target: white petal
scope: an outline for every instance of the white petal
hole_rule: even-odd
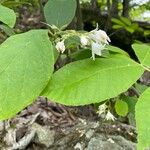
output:
[[[89,42],[88,38],[85,36],[81,36],[80,41],[82,45],[83,46],[87,46]]]
[[[56,44],[56,48],[59,52],[63,53],[65,51],[65,47],[64,40],[61,41]]]
[[[101,44],[93,42],[92,41],[91,47],[92,45],[92,57],[94,61],[95,59],[95,55],[97,55],[101,56],[102,54],[102,50],[106,49],[105,48],[105,44]]]
[[[107,109],[107,105],[105,103],[103,104],[98,107],[98,111],[97,112],[100,117],[101,115],[101,114],[105,113],[106,109]]]
[[[109,112],[111,111],[108,111],[106,115],[106,120],[110,120],[115,121],[116,118]]]
[[[110,44],[107,42],[110,42],[110,39],[107,35],[105,31],[101,30],[98,30],[96,29],[92,31],[89,33],[89,38],[97,43],[108,44]]]

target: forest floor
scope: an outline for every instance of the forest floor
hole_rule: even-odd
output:
[[[0,129],[0,138],[2,142],[0,144],[0,150],[16,150],[18,149],[33,150],[86,150],[136,150],[136,131],[135,127],[118,121],[113,122],[109,122],[102,119],[95,113],[95,108],[91,105],[87,106],[75,107],[69,107],[62,105],[49,101],[42,97],[39,97],[37,101],[30,106],[25,109],[14,118],[10,120],[5,122],[1,122]]]
[[[117,119],[113,122],[107,121],[99,117],[94,106],[92,105],[76,107],[69,107],[59,104],[57,104],[42,97],[39,97],[34,103],[26,108],[21,112],[14,118],[10,120],[4,122],[0,122],[0,150],[15,150],[19,149],[32,150],[135,150],[137,141],[137,135],[135,126],[129,124],[126,118],[124,119]],[[31,14],[25,6],[21,11],[20,17],[18,19],[16,26],[16,28],[25,31],[32,29],[38,28],[42,28],[45,26],[40,22],[41,16],[39,11]],[[150,74],[149,74],[141,80],[143,83],[150,84]]]

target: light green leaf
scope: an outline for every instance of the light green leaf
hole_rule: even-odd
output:
[[[15,33],[12,28],[11,28],[8,26],[4,24],[2,24],[1,26],[0,24],[0,29],[1,29],[5,32],[7,36],[11,36],[15,34]]]
[[[123,117],[125,117],[127,115],[128,111],[128,105],[125,101],[121,100],[117,100],[115,104],[115,110],[117,114]]]
[[[118,25],[116,24],[112,26],[113,29],[117,29],[124,28],[120,25]]]
[[[16,20],[16,16],[14,11],[13,10],[1,5],[0,3],[0,21],[12,28],[14,27]]]
[[[49,40],[48,31],[44,30],[32,30],[25,33],[12,36],[5,41],[5,42],[0,45],[0,120],[4,120],[13,116],[35,100],[36,96],[37,98],[41,92],[47,84],[50,78],[53,71],[53,64],[54,62],[52,45]]]
[[[127,90],[132,84],[136,82],[136,81],[142,74],[144,70],[140,65],[133,61],[129,58],[125,56],[117,55],[112,56],[114,57],[108,58],[99,58],[94,61],[91,59],[87,59],[71,63],[65,66],[53,74],[52,79],[49,83],[49,84],[43,93],[43,95],[48,97],[50,99],[63,104],[70,105],[82,105],[99,102],[114,97],[123,92]]]
[[[128,32],[133,33],[135,30],[131,27],[127,27],[129,26],[125,27],[125,28]]]
[[[124,17],[120,17],[120,20],[125,24],[128,26],[131,26],[132,25],[131,22],[128,18]]]
[[[135,87],[140,94],[142,94],[148,87],[148,86],[138,83],[135,83]]]
[[[117,47],[109,45],[105,48],[107,49],[111,52],[122,54],[128,56],[129,56],[128,53],[127,53],[121,49]]]
[[[149,67],[150,67],[150,46],[149,46],[145,44],[133,44],[132,46],[138,58],[142,65]]]
[[[149,102],[150,98],[150,88],[148,88],[140,97],[136,105],[136,122],[138,133],[138,150],[140,150],[149,149],[150,147],[150,100]]]
[[[76,7],[76,0],[49,0],[46,4],[44,8],[45,17],[48,24],[53,25],[54,25],[60,28],[69,24],[73,19],[75,15]]]
[[[121,26],[123,27],[127,26],[120,20],[115,18],[112,18],[111,21],[116,24]]]
[[[137,97],[134,97],[124,96],[123,95],[122,100],[125,101],[128,105],[129,112],[127,116],[129,121],[130,125],[134,125],[135,127],[135,106],[137,102],[138,98],[137,100]]]

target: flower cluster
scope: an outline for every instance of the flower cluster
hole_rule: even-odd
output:
[[[97,112],[99,116],[105,115],[104,116],[106,120],[110,120],[115,121],[116,118],[114,117],[112,113],[108,110],[107,111],[108,107],[105,103],[101,105],[100,105]]]
[[[101,56],[102,54],[102,50],[104,50],[107,43],[108,45],[110,41],[111,42],[109,37],[107,35],[105,31],[101,30],[98,29],[98,25],[95,30],[93,30],[86,35],[88,36],[84,37],[81,37],[81,42],[82,46],[86,46],[89,45],[90,42],[92,53],[92,57],[94,61],[95,59],[95,55],[97,55]]]
[[[63,53],[64,52],[66,48],[65,47],[64,40],[61,41],[56,44],[56,47],[57,51]]]
[[[104,50],[106,45],[110,43],[108,42],[111,42],[109,37],[108,36],[105,31],[101,30],[98,29],[98,24],[96,28],[96,29],[91,31],[91,32],[83,34],[80,37],[80,42],[82,47],[89,47],[90,45],[92,52],[92,57],[94,61],[95,59],[95,55],[97,55],[101,56],[102,54],[102,50]],[[62,53],[64,52],[66,48],[65,47],[64,40],[57,42],[56,47],[57,50]]]

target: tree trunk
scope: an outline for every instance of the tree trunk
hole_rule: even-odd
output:
[[[123,17],[127,17],[128,19],[129,15],[129,1],[131,0],[123,0],[123,4],[122,2],[123,6],[123,8],[122,15]]]
[[[83,29],[83,25],[82,14],[80,6],[80,1],[78,0],[76,0],[77,4],[76,16],[77,18],[77,30],[82,30]]]
[[[118,17],[118,0],[112,0],[112,4],[110,12],[112,17]]]
[[[83,30],[83,26],[82,13],[80,6],[80,1],[78,0],[76,0],[77,6],[76,13],[74,18],[72,22],[69,24],[68,29],[82,30]]]

